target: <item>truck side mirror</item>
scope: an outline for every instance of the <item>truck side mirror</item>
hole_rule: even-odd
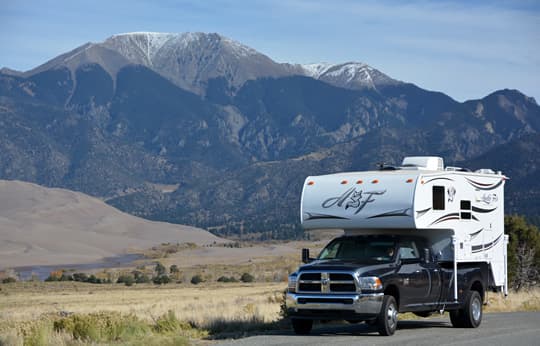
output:
[[[431,254],[429,248],[424,248],[424,262],[426,263],[430,263],[432,261],[431,256]]]
[[[308,263],[311,261],[310,256],[310,252],[308,248],[303,248],[302,251],[302,262],[307,264]]]

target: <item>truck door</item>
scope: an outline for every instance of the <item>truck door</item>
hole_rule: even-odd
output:
[[[430,297],[433,293],[431,268],[426,267],[416,243],[412,240],[404,240],[400,242],[399,253],[401,265],[398,271],[398,279],[400,286],[400,310],[415,311],[425,309],[425,304],[430,303],[432,298]]]

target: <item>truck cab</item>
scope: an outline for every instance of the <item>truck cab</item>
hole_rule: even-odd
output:
[[[450,310],[452,315],[452,323],[458,326],[478,326],[481,321],[483,301],[487,284],[487,267],[480,264],[468,265],[458,269],[459,291],[465,292],[457,302],[452,299],[452,264],[436,260],[426,245],[427,241],[421,237],[389,235],[356,235],[335,238],[322,250],[317,258],[309,258],[309,251],[304,248],[303,257],[304,265],[290,275],[287,296],[287,308],[295,331],[300,334],[309,333],[314,320],[346,320],[352,323],[363,322],[377,325],[380,335],[392,335],[396,330],[398,312],[412,312],[424,317],[442,309]],[[470,292],[474,292],[474,300],[466,301]]]

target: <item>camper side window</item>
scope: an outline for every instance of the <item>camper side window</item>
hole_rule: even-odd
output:
[[[445,190],[444,186],[433,186],[433,210],[444,210],[445,208]]]
[[[460,215],[461,219],[470,220],[472,216],[470,210],[471,212],[471,201],[463,200],[461,200],[460,204],[461,210]]]

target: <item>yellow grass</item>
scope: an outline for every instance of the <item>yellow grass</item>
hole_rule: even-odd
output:
[[[77,283],[69,283],[49,289],[44,288],[54,283],[39,283],[34,287],[20,284],[2,285],[0,304],[0,323],[10,321],[25,321],[38,319],[42,314],[62,312],[84,314],[102,311],[112,311],[129,314],[134,314],[144,320],[152,320],[170,310],[181,320],[192,321],[202,327],[214,320],[240,321],[255,318],[265,322],[272,322],[279,318],[279,300],[286,285],[282,283],[246,284],[214,284],[207,286],[190,286],[175,285],[161,286],[147,285],[130,288],[117,285],[97,285]]]
[[[495,293],[488,293],[488,304],[485,309],[486,312],[504,312],[527,311],[540,311],[540,288],[536,288],[531,290],[516,292],[509,292],[509,296],[505,298],[503,295]]]
[[[147,285],[137,285],[133,287],[126,287],[122,285],[98,285],[70,282],[35,283],[0,284],[0,345],[14,345],[21,344],[23,334],[27,335],[30,329],[33,340],[48,340],[43,344],[72,344],[79,342],[63,331],[55,332],[47,323],[53,323],[46,318],[53,316],[89,315],[100,312],[132,315],[150,324],[154,323],[170,311],[181,321],[188,322],[197,329],[187,331],[182,335],[194,338],[203,338],[209,335],[231,332],[238,336],[247,331],[276,328],[276,322],[280,320],[280,306],[285,283],[254,283],[250,284],[236,283],[223,284],[205,283],[197,286],[172,284],[163,286]],[[507,298],[495,293],[488,293],[489,305],[485,307],[485,312],[540,311],[540,288],[531,291],[511,292]],[[167,336],[157,335],[151,337],[166,344],[185,344],[185,339],[173,340]]]

